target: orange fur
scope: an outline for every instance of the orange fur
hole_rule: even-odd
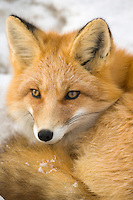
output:
[[[1,162],[0,175],[1,181],[0,188],[1,194],[7,199],[33,199],[85,199],[118,200],[129,200],[133,199],[133,133],[132,127],[133,115],[132,116],[133,108],[132,104],[133,96],[132,92],[133,78],[133,56],[127,54],[122,50],[118,50],[113,43],[112,37],[108,27],[104,20],[100,19],[93,20],[85,26],[82,30],[63,35],[55,33],[46,33],[28,24],[18,17],[10,16],[7,22],[7,32],[9,43],[11,61],[14,68],[14,76],[10,85],[7,97],[7,102],[10,115],[24,127],[23,132],[30,140],[20,138],[14,139],[4,151],[0,155]],[[53,130],[53,138],[44,142],[54,144],[50,146],[42,144],[32,144],[28,142],[34,140],[33,132],[32,130],[34,125],[34,134],[38,139],[38,131],[45,129]],[[80,95],[73,99],[67,99],[67,94],[72,91],[80,91]],[[35,98],[30,89],[34,89],[40,94],[39,98]],[[46,160],[53,160],[55,154],[56,162],[51,163]],[[22,123],[26,115],[26,124]],[[39,171],[38,170],[42,161],[43,163]],[[27,123],[30,127],[26,130]],[[77,187],[72,187],[75,182]],[[65,191],[65,187],[70,188]]]
[[[82,143],[80,140],[79,151],[83,153],[78,159],[74,165],[76,174],[78,178],[84,182],[89,188],[103,199],[116,200],[129,200],[133,199],[133,145],[133,129],[132,125],[133,121],[132,105],[133,97],[133,93],[125,93],[117,102],[114,106],[108,109],[100,118],[95,126],[88,132],[82,138]],[[89,140],[86,139],[89,138]]]
[[[36,144],[32,145],[24,138],[20,136],[11,139],[10,144],[5,146],[3,152],[0,157],[0,194],[7,200],[12,200],[10,199],[19,200],[17,199],[23,200],[27,199],[30,200],[34,200],[39,199],[37,200],[45,199],[49,200],[53,199],[70,199],[68,200],[83,199],[81,198],[93,200],[97,199],[94,194],[89,193],[83,184],[76,178],[74,176],[71,170],[72,168],[72,162],[70,158],[66,152],[60,147],[55,148],[51,146],[47,146],[43,144]]]

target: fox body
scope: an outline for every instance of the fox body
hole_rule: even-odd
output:
[[[9,150],[6,149],[1,155],[1,163],[0,176],[2,181],[0,187],[1,194],[7,199],[55,199],[83,199],[122,200],[133,199],[133,139],[132,121],[133,117],[132,113],[133,109],[132,103],[133,81],[133,57],[127,54],[122,50],[117,50],[113,42],[112,36],[108,26],[104,20],[100,19],[96,19],[90,22],[80,30],[67,34],[61,35],[52,32],[46,33],[37,28],[16,16],[10,16],[7,21],[7,33],[9,44],[11,61],[14,68],[14,75],[8,91],[7,100],[10,115],[15,119],[26,137],[28,137],[30,142],[35,141],[35,137],[44,144],[29,144],[25,139],[25,144],[21,145],[21,138],[12,143]],[[51,171],[51,165],[47,165],[47,169],[43,168],[40,175],[38,173],[34,158],[39,153],[40,162],[56,154],[58,164],[52,163],[52,169],[60,169]],[[64,191],[64,184],[58,182],[59,178],[72,189]],[[29,155],[30,168],[23,166],[26,161]],[[12,164],[6,165],[9,158],[9,154],[12,159]],[[78,189],[71,186],[75,183],[78,184]],[[15,179],[15,188],[12,184],[12,178]],[[53,182],[58,185],[58,189],[53,187]],[[26,173],[29,178],[31,184],[28,184]],[[20,182],[24,173],[22,184],[18,185]],[[50,147],[45,145],[44,143],[53,145]],[[22,186],[28,190],[23,189],[20,193]],[[9,173],[10,180],[6,178]],[[29,171],[33,172],[33,178]],[[18,147],[23,148],[20,152]],[[5,186],[10,184],[10,188]],[[35,178],[36,182],[31,181]]]

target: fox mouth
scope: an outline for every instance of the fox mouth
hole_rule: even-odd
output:
[[[60,125],[55,127],[52,129],[48,127],[43,127],[39,129],[39,128],[34,122],[33,131],[35,136],[37,140],[42,141],[40,142],[44,142],[47,144],[53,144],[64,138],[64,135],[66,139],[68,134],[70,136],[68,137],[73,137],[74,134],[76,138],[79,134],[80,134],[85,131],[91,127],[92,127],[100,113],[101,112],[86,113],[88,112],[84,113],[77,112],[74,116],[65,122],[64,125]]]
[[[21,112],[21,117],[19,112],[18,127],[18,129],[23,132],[26,137],[30,138],[30,142],[32,140],[34,143],[36,138],[39,142],[43,142],[47,144],[52,144],[56,143],[61,140],[62,140],[63,143],[65,140],[67,145],[67,142],[68,144],[67,139],[72,141],[76,139],[79,135],[93,126],[101,112],[102,111],[96,112],[87,112],[85,108],[80,109],[70,118],[63,123],[61,124],[56,125],[56,126],[51,128],[51,126],[46,126],[45,123],[40,127],[37,125],[33,115],[33,112],[32,108],[29,107],[28,111],[24,112],[26,111]],[[34,135],[36,137],[33,137],[33,133]]]

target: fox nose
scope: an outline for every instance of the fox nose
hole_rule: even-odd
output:
[[[50,141],[53,137],[53,132],[52,132],[49,130],[41,130],[40,132],[39,130],[38,136],[41,141],[46,141],[44,142]]]

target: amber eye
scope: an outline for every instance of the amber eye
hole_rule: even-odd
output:
[[[33,89],[31,89],[32,96],[36,98],[41,98],[41,94],[40,94],[39,90]]]
[[[81,91],[69,91],[65,97],[66,100],[70,100],[75,99],[79,96],[80,92]]]

